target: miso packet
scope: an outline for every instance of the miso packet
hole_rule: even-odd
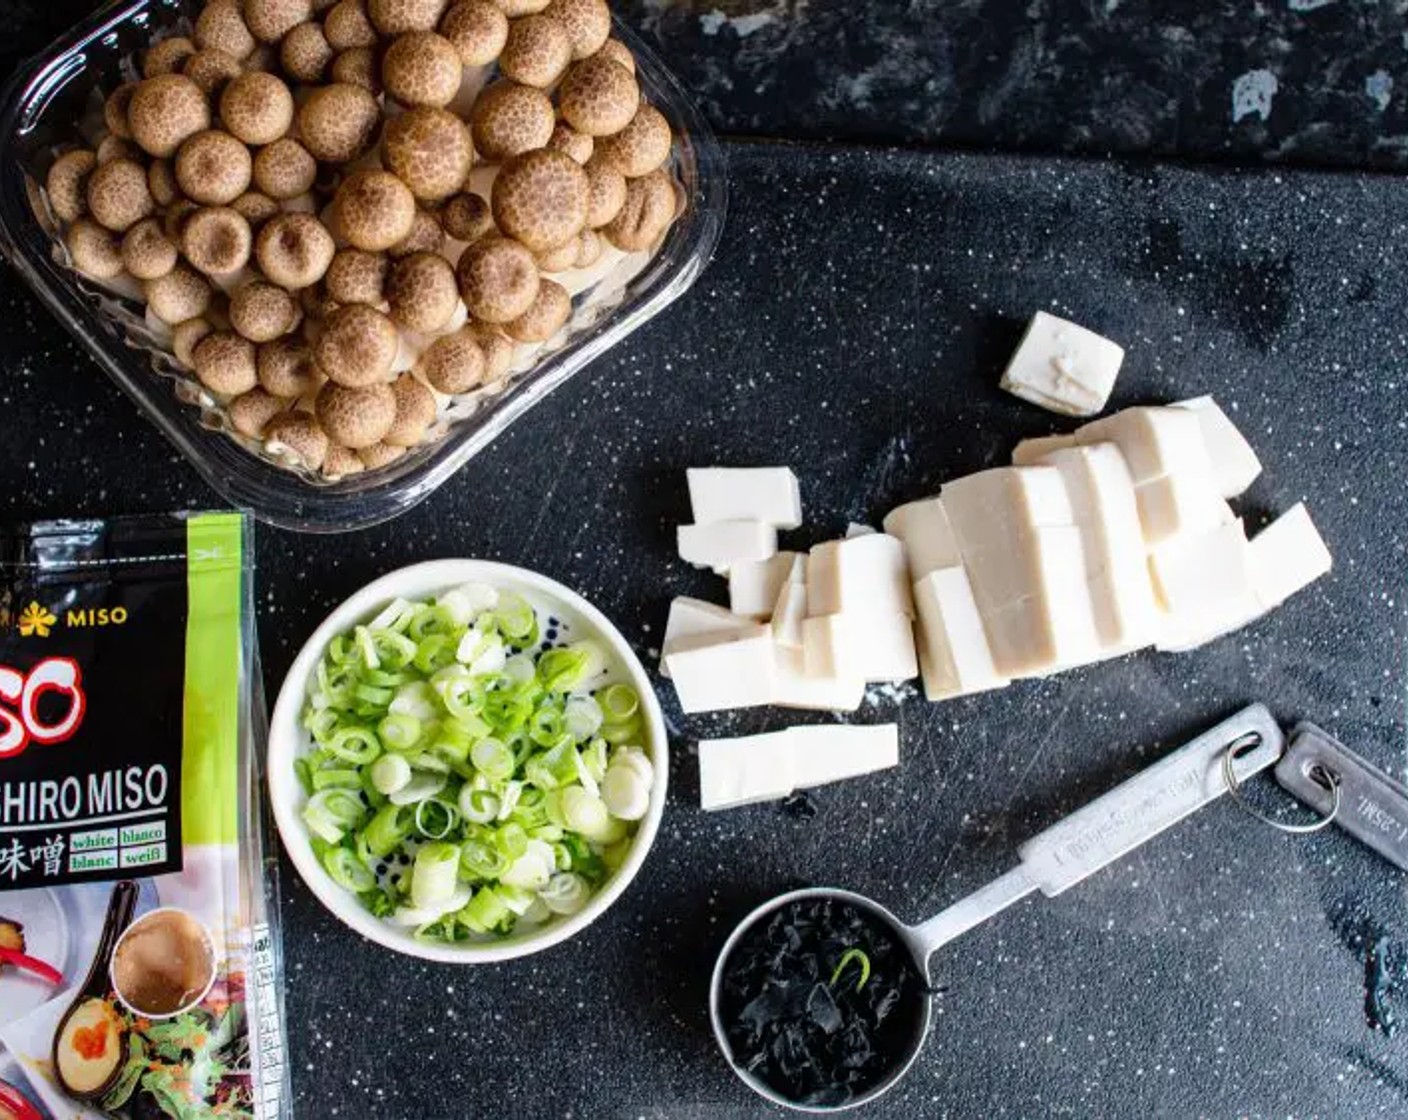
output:
[[[279,941],[273,859],[266,860],[258,770],[265,730],[252,609],[251,525],[240,513],[215,513],[91,521],[52,521],[0,530],[0,1114],[90,1117],[267,1120],[292,1116],[283,1042]],[[7,1106],[7,1094],[33,1107]]]

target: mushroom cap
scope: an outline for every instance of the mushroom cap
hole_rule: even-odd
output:
[[[322,467],[330,446],[328,437],[315,417],[307,413],[294,411],[284,411],[267,422],[263,433],[266,449],[273,450],[272,445],[284,448],[308,469],[317,470]]]
[[[296,324],[299,314],[299,308],[294,298],[286,289],[263,280],[254,280],[239,287],[231,297],[229,313],[232,327],[241,335],[256,343],[268,342],[287,334]]]
[[[166,236],[159,221],[154,218],[146,218],[130,227],[122,239],[121,252],[123,265],[132,276],[140,280],[152,280],[164,275],[173,269],[178,259],[178,247]]]
[[[316,367],[311,350],[306,341],[294,335],[285,335],[262,343],[257,347],[256,362],[259,383],[264,390],[279,398],[296,399],[321,387],[325,379]]]
[[[572,59],[572,45],[567,31],[562,24],[546,15],[530,15],[511,21],[505,45],[499,57],[499,69],[503,76],[526,85],[547,89],[560,79]]]
[[[178,150],[174,165],[175,177],[183,193],[194,201],[210,205],[227,205],[247,190],[251,182],[252,160],[248,147],[229,133],[217,130],[205,130],[187,139]]]
[[[194,81],[182,74],[164,74],[139,81],[128,105],[128,120],[134,140],[148,154],[159,157],[170,157],[185,139],[211,126],[210,108],[205,94]]]
[[[238,433],[249,438],[260,438],[270,421],[287,407],[288,402],[270,394],[257,386],[231,400],[226,408],[232,425]]]
[[[566,124],[559,122],[555,127],[546,147],[563,152],[584,166],[594,153],[595,143],[593,137],[577,132]]]
[[[65,234],[65,244],[76,269],[86,275],[95,279],[104,280],[118,276],[124,270],[118,238],[114,233],[88,217],[80,216],[70,223]]]
[[[533,303],[525,313],[503,325],[505,332],[512,338],[522,342],[538,342],[547,340],[557,333],[567,322],[570,317],[572,308],[571,298],[566,289],[554,281],[543,278]]]
[[[153,213],[155,205],[148,186],[146,172],[140,163],[126,159],[116,159],[96,167],[88,176],[86,195],[87,208],[92,217],[104,226],[117,232],[123,232],[136,222]]]
[[[634,75],[636,72],[636,64],[634,56],[630,49],[618,39],[612,37],[607,39],[597,51],[597,55],[615,61]]]
[[[311,19],[313,14],[311,0],[244,0],[242,9],[246,25],[255,38],[264,43],[277,44],[287,33],[300,24]]]
[[[390,262],[383,253],[348,248],[339,250],[328,267],[328,275],[321,279],[330,297],[338,303],[365,303],[374,306],[386,299],[386,276],[390,269]]]
[[[367,0],[367,10],[371,22],[382,35],[394,36],[414,31],[431,31],[437,26],[446,6],[446,0]]]
[[[182,195],[176,177],[172,161],[167,159],[155,159],[147,167],[148,188],[157,207],[167,207]]]
[[[472,144],[469,130],[455,114],[437,107],[417,106],[391,118],[384,129],[381,152],[384,165],[405,184],[417,199],[437,201],[454,194],[462,188],[472,164]]]
[[[433,252],[416,252],[392,264],[386,288],[386,296],[391,317],[397,325],[406,329],[426,333],[433,333],[445,327],[455,314],[459,301],[459,294],[454,270],[446,259]]]
[[[334,58],[330,74],[333,82],[353,85],[365,89],[374,95],[379,95],[382,89],[379,62],[374,48],[356,47],[343,50]]]
[[[335,480],[363,472],[368,468],[356,452],[337,444],[330,444],[321,467],[321,472],[326,479]]]
[[[504,80],[495,82],[482,91],[471,111],[471,128],[475,149],[479,156],[488,160],[499,160],[544,146],[551,137],[555,124],[555,114],[551,99],[541,90]]]
[[[486,0],[458,0],[445,13],[439,25],[439,31],[457,50],[465,67],[487,66],[498,58],[506,43],[509,27],[508,19],[501,10]]]
[[[614,219],[624,206],[627,195],[627,181],[622,173],[598,157],[593,157],[586,166],[588,181],[588,227],[594,229],[600,228]]]
[[[477,342],[484,356],[485,362],[485,381],[496,382],[508,374],[513,359],[514,343],[496,326],[485,322],[471,321],[465,328]]]
[[[354,247],[374,252],[391,248],[411,231],[416,211],[415,198],[404,183],[390,172],[374,169],[364,169],[349,175],[339,187],[334,199],[335,220],[340,233]]]
[[[599,51],[611,35],[611,12],[605,0],[551,0],[544,14],[559,22],[565,29],[570,39],[573,59],[583,59]]]
[[[287,288],[298,289],[314,284],[323,277],[334,255],[335,245],[333,237],[314,215],[296,212],[288,212],[277,215],[264,224],[258,235],[255,250],[260,269],[268,279]]]
[[[212,331],[198,342],[193,351],[193,367],[200,382],[213,392],[225,396],[233,396],[247,392],[255,387],[257,383],[254,343],[231,331]]]
[[[252,230],[256,231],[267,221],[281,212],[278,202],[263,193],[256,191],[247,191],[229,204],[248,221]]]
[[[604,250],[604,242],[598,233],[593,229],[587,229],[579,236],[577,256],[573,267],[580,268],[588,268],[599,260]]]
[[[559,90],[559,105],[563,117],[575,130],[594,136],[609,136],[626,127],[635,115],[640,103],[640,91],[634,74],[618,63],[599,54],[573,64],[568,70]]]
[[[257,44],[244,19],[239,0],[210,0],[196,18],[193,36],[197,45],[204,49],[218,49],[241,62],[255,50]]]
[[[311,190],[317,177],[317,162],[303,145],[291,137],[282,137],[259,150],[253,161],[253,179],[259,190],[273,199],[283,200],[295,198]]]
[[[396,396],[390,385],[382,383],[356,388],[330,382],[319,391],[314,409],[319,423],[333,441],[354,450],[370,447],[381,442],[394,423],[397,409]]]
[[[388,94],[406,106],[443,106],[449,104],[459,91],[464,69],[458,51],[447,39],[432,31],[411,31],[399,35],[388,47],[382,61],[381,74],[384,87]]]
[[[389,254],[392,259],[401,259],[420,252],[439,253],[444,245],[445,235],[438,216],[433,212],[423,209],[417,209],[412,222],[411,230],[403,238],[390,248]]]
[[[535,255],[535,259],[542,272],[555,273],[574,267],[580,248],[580,235],[550,250]]]
[[[316,83],[322,81],[335,53],[319,23],[310,21],[292,28],[280,43],[280,62],[283,69],[290,77],[305,83]]]
[[[339,304],[357,304],[378,305],[385,300],[385,286],[389,268],[389,260],[384,254],[367,252],[356,248],[343,248],[336,253],[324,279],[327,295]]]
[[[62,153],[56,158],[46,177],[46,190],[55,215],[63,222],[72,222],[87,213],[86,189],[88,177],[97,165],[96,153],[86,149],[76,149]]]
[[[484,380],[487,366],[485,356],[473,332],[465,327],[452,333],[436,338],[420,355],[418,369],[433,388],[446,395],[454,395],[466,392],[478,385]]]
[[[389,317],[375,308],[362,304],[341,305],[328,315],[313,350],[315,360],[320,371],[336,384],[353,388],[359,388],[384,382],[390,374],[399,346],[399,333]]]
[[[136,87],[137,82],[128,82],[120,85],[106,98],[104,105],[104,121],[110,133],[121,139],[133,139],[127,115],[127,110]]]
[[[441,225],[447,235],[453,239],[468,243],[474,241],[488,233],[494,228],[491,210],[487,201],[477,194],[466,192],[454,196],[445,203],[440,212]]]
[[[374,96],[365,88],[347,83],[337,82],[314,90],[300,108],[297,115],[299,136],[305,146],[317,159],[334,163],[350,162],[365,152],[370,145],[380,122],[380,107]]]
[[[145,156],[141,149],[131,142],[110,134],[103,137],[99,142],[95,152],[97,164],[102,165],[117,159],[125,159],[139,162]]]
[[[242,71],[241,62],[232,55],[217,48],[202,48],[186,60],[182,68],[182,74],[190,79],[208,96],[214,97],[226,83],[239,75]]]
[[[223,207],[202,207],[193,212],[182,225],[180,239],[183,254],[195,268],[208,275],[224,275],[242,268],[249,260],[253,239],[249,222],[234,208]]]
[[[495,4],[509,19],[544,12],[550,0],[494,0]]]
[[[220,97],[220,115],[227,129],[235,136],[249,145],[269,145],[287,133],[293,121],[294,103],[289,87],[275,75],[258,71],[249,71],[229,81]]]
[[[340,0],[325,15],[322,26],[326,38],[331,47],[338,52],[357,47],[373,47],[378,43],[377,34],[368,17],[363,0]]]
[[[165,209],[161,216],[164,231],[169,238],[179,243],[186,220],[201,207],[192,201],[183,197],[177,199]]]
[[[504,237],[483,237],[468,247],[458,261],[456,273],[461,295],[470,314],[484,322],[503,323],[518,317],[532,305],[541,278],[531,251],[518,242]]]
[[[143,77],[153,77],[162,74],[179,72],[188,58],[196,52],[196,47],[192,40],[183,36],[174,36],[158,42],[148,49],[143,58]]]
[[[538,149],[512,158],[503,165],[492,186],[491,202],[495,223],[504,234],[520,242],[532,252],[543,252],[570,240],[586,226],[588,215],[589,181],[587,172],[567,154],[551,149]]]
[[[435,397],[427,387],[411,373],[403,373],[390,385],[396,401],[396,412],[392,425],[383,437],[384,442],[402,447],[414,447],[423,441],[426,432],[437,417],[437,406]]]
[[[601,139],[597,144],[597,156],[604,163],[627,177],[640,177],[660,167],[669,159],[673,141],[670,125],[657,108],[642,102],[634,117],[619,133]]]
[[[627,197],[620,211],[601,231],[611,244],[627,252],[649,250],[673,222],[676,216],[678,203],[674,182],[666,171],[660,169],[638,178],[627,180]]]
[[[378,469],[398,460],[406,454],[407,449],[393,444],[378,442],[370,447],[356,450],[356,453],[368,471]]]
[[[206,317],[196,317],[177,324],[172,328],[172,352],[181,365],[188,367],[192,365],[194,347],[207,335],[216,329]]]

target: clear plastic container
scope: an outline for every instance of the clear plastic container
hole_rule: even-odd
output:
[[[707,265],[721,233],[728,199],[723,156],[706,122],[661,61],[619,21],[614,32],[635,52],[640,88],[670,121],[677,135],[672,167],[683,194],[682,212],[643,271],[607,295],[600,284],[577,295],[570,324],[527,372],[456,401],[442,436],[384,468],[331,483],[289,470],[261,456],[231,433],[223,411],[165,351],[145,320],[143,306],[81,277],[64,263],[53,216],[39,189],[59,146],[84,139],[85,122],[101,121],[101,96],[133,76],[133,59],[164,31],[189,26],[202,0],[129,0],[101,10],[17,71],[0,98],[0,251],[109,374],[179,448],[211,486],[232,503],[279,527],[308,532],[336,532],[369,526],[400,515],[428,496],[527,410],[686,291]]]

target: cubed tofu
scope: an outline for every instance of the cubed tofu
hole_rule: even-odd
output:
[[[1211,477],[1212,469],[1207,447],[1197,415],[1189,409],[1151,406],[1128,408],[1113,415],[1082,426],[1075,434],[1078,444],[1086,445],[1111,441],[1121,448],[1135,486],[1175,473],[1189,471]]]
[[[709,568],[720,574],[727,574],[734,564],[765,561],[777,553],[777,530],[773,525],[751,520],[729,520],[678,526],[677,531],[678,552],[681,558],[696,567]]]
[[[701,808],[709,811],[786,797],[796,788],[794,770],[794,741],[787,731],[729,739],[701,740],[698,745],[699,755]]]
[[[1246,491],[1261,472],[1262,466],[1253,448],[1222,409],[1211,396],[1203,396],[1176,403],[1173,407],[1193,411],[1199,421],[1220,495],[1228,499],[1237,497]]]
[[[780,707],[815,710],[855,711],[864,699],[866,684],[862,679],[849,679],[827,676],[811,676],[806,673],[803,649],[775,645],[776,667],[776,680],[772,703]]]
[[[1235,516],[1225,500],[1220,495],[1210,473],[1198,467],[1190,466],[1187,470],[1135,485],[1135,497],[1142,531],[1146,546],[1153,548],[1178,537],[1197,536],[1232,522]]]
[[[756,634],[734,640],[669,654],[665,661],[682,709],[687,714],[692,713],[744,708],[769,704],[774,693],[776,676],[774,650],[770,629],[758,625]]]
[[[796,529],[803,521],[798,480],[791,469],[782,467],[747,468],[716,468],[689,468],[686,473],[695,525],[732,521],[752,521],[764,523],[776,529]]]
[[[785,733],[791,738],[793,778],[797,788],[809,788],[895,767],[899,761],[898,725],[891,723],[878,725],[840,724],[798,726]]]
[[[1063,434],[1044,437],[1034,437],[1022,440],[1015,447],[1012,456],[1012,464],[1016,466],[1027,466],[1039,464],[1052,452],[1078,445],[1074,434]]]
[[[1178,620],[1222,613],[1230,606],[1255,601],[1249,549],[1242,521],[1238,519],[1199,535],[1179,538],[1150,551],[1149,565],[1160,610]]]
[[[760,629],[753,620],[738,616],[720,606],[690,597],[678,597],[671,602],[661,652],[661,673],[668,678],[667,659],[670,654],[743,637],[756,636]]]
[[[803,624],[804,671],[811,676],[871,682],[890,682],[907,680],[917,675],[918,669],[911,619],[903,613],[834,614],[807,618]]]
[[[801,558],[799,552],[781,551],[766,560],[735,563],[729,570],[730,611],[734,614],[760,620],[770,619],[781,589],[793,570],[794,562]]]
[[[1033,317],[1001,380],[1000,387],[1018,397],[1058,413],[1075,416],[1094,416],[1105,408],[1123,360],[1124,350],[1118,344],[1086,328],[1040,310]]]
[[[885,532],[899,540],[903,547],[911,581],[916,582],[932,572],[960,565],[962,561],[957,540],[941,500],[936,497],[908,503],[891,511],[883,521]]]
[[[996,670],[976,602],[966,574],[962,566],[932,571],[914,584],[914,595],[918,616],[915,628],[917,653],[927,699],[933,701],[1002,687],[1011,682]]]
[[[1304,503],[1298,503],[1255,536],[1249,543],[1253,582],[1258,600],[1267,610],[1275,607],[1331,570],[1333,562],[1330,552],[1312,521]]]
[[[940,497],[951,528],[965,562],[970,555],[1001,545],[1015,535],[1037,528],[1073,525],[1073,513],[1060,472],[1048,466],[994,468],[957,479],[943,485]]]
[[[795,560],[789,577],[780,588],[778,598],[772,613],[770,625],[775,644],[781,649],[801,651],[803,647],[803,624],[807,614],[807,596],[805,582],[805,557],[798,556]]]
[[[811,549],[807,563],[806,581],[809,615],[818,616],[837,614],[913,614],[910,582],[903,547],[899,540],[887,534],[874,533],[818,545]]]

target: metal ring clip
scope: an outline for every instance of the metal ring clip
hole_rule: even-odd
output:
[[[1328,813],[1316,821],[1298,824],[1281,821],[1259,810],[1244,800],[1233,766],[1234,757],[1246,747],[1254,746],[1261,741],[1260,733],[1253,731],[1240,736],[1229,744],[1221,758],[1221,769],[1228,792],[1239,808],[1250,816],[1282,832],[1297,835],[1308,835],[1322,830],[1335,820],[1340,810],[1342,797],[1341,784],[1338,776],[1319,764],[1313,768],[1312,774],[1322,780],[1332,795],[1332,802]]]

